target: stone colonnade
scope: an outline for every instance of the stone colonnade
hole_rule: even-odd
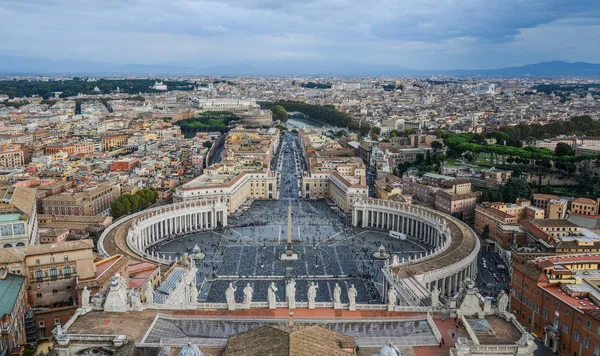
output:
[[[442,295],[450,296],[457,292],[461,283],[467,278],[474,280],[477,273],[477,255],[479,248],[479,240],[473,231],[457,219],[428,208],[407,204],[370,198],[361,200],[355,203],[352,213],[353,225],[368,228],[373,228],[389,230],[399,232],[432,246],[435,252],[412,261],[413,263],[422,262],[432,259],[437,259],[439,267],[434,270],[424,271],[414,276],[428,292],[438,289]],[[448,226],[449,222],[456,223],[464,234],[453,238],[468,239],[474,239],[475,248],[462,259],[457,262],[448,261],[447,265],[443,266],[443,258],[445,254],[451,253],[453,248],[452,243],[453,236]],[[460,244],[457,239],[455,245]],[[401,263],[405,265],[409,265],[410,263]]]
[[[138,253],[142,253],[149,247],[171,236],[205,230],[210,230],[220,227],[227,226],[227,207],[225,203],[219,200],[213,201],[202,201],[178,203],[165,206],[157,210],[141,216],[134,219],[127,234],[127,242],[129,247]]]

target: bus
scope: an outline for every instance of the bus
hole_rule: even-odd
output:
[[[402,240],[406,240],[407,237],[406,234],[405,234],[395,231],[390,230],[389,233],[389,237],[390,237]]]

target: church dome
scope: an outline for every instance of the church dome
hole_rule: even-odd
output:
[[[181,349],[179,353],[179,356],[203,356],[203,354],[199,349],[197,345],[194,345],[190,343],[189,343]]]
[[[389,342],[387,342],[382,348],[379,353],[378,356],[400,356],[402,355],[399,349],[394,345]]]

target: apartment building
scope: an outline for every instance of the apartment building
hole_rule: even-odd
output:
[[[102,151],[106,152],[111,150],[114,148],[119,148],[125,146],[127,143],[128,135],[120,134],[111,134],[109,135],[105,135],[101,137],[101,143]]]
[[[44,214],[53,215],[97,216],[98,215],[105,216],[109,214],[110,205],[120,194],[120,186],[109,183],[103,183],[98,186],[80,191],[68,191],[42,199],[42,206]]]
[[[25,344],[27,335],[26,331],[25,314],[28,308],[27,302],[26,285],[25,277],[8,273],[7,269],[0,267],[0,355],[10,355],[14,353],[11,351],[21,345]]]
[[[538,193],[533,195],[533,199],[532,204],[537,207],[545,210],[545,214],[546,218],[553,219],[563,219],[565,216],[567,211],[568,201],[559,197],[555,195],[547,194],[542,194]]]
[[[571,209],[570,207],[571,214],[588,215],[598,215],[598,201],[588,198],[577,198],[571,202]]]
[[[600,293],[598,287],[600,280],[600,254],[578,254],[538,258],[527,263],[514,265],[511,283],[511,295],[510,310],[521,324],[535,336],[541,338],[545,346],[549,347],[553,352],[571,356],[590,356],[600,354]]]
[[[25,277],[27,287],[27,294],[26,299],[29,307],[36,308],[36,321],[37,335],[41,337],[47,337],[55,325],[63,324],[72,316],[78,303],[76,286],[79,279],[92,278],[96,273],[93,250],[94,246],[93,240],[80,240],[76,241],[65,241],[55,244],[38,245],[0,249],[0,264],[10,273]]]
[[[71,155],[82,154],[90,154],[94,153],[94,141],[81,141],[79,142],[59,143],[47,145],[45,150],[47,155],[52,155],[61,152],[67,153]]]
[[[25,164],[25,155],[23,149],[18,149],[16,150],[8,150],[0,151],[0,168],[7,168],[20,167]]]
[[[475,208],[474,231],[480,236],[485,235],[484,231],[489,231],[487,238],[498,243],[505,249],[509,248],[509,244],[514,243],[512,229],[507,229],[502,226],[507,225],[515,225],[522,219],[543,219],[545,216],[545,210],[531,205],[529,200],[523,199],[519,199],[516,204],[509,204],[501,202],[485,202],[478,205]]]
[[[34,244],[38,241],[38,230],[37,213],[36,192],[36,188],[12,187],[0,188],[0,247],[6,248]]]

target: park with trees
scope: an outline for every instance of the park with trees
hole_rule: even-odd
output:
[[[156,203],[158,196],[158,192],[152,187],[136,191],[134,194],[123,194],[113,201],[110,206],[110,213],[113,218],[116,219],[122,216],[137,212],[145,209]]]
[[[205,132],[218,131],[222,133],[227,133],[230,129],[230,124],[241,119],[231,112],[225,111],[207,111],[202,113],[198,117],[177,121],[175,124],[179,126],[182,132],[186,138],[194,137],[197,132]]]

